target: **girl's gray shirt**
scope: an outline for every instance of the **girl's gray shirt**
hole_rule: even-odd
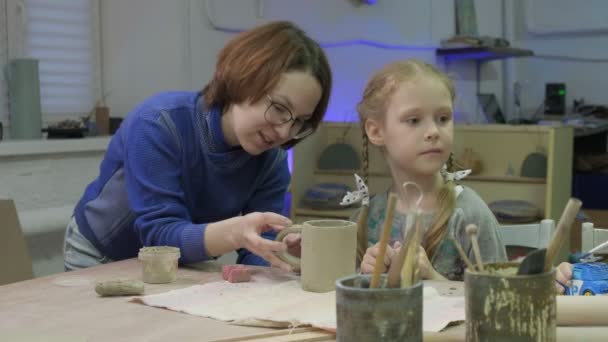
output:
[[[486,204],[475,191],[467,187],[459,185],[456,188],[456,198],[455,209],[448,222],[447,231],[431,261],[434,268],[441,274],[451,280],[463,280],[465,265],[453,243],[447,238],[453,236],[461,245],[470,260],[475,263],[475,258],[470,240],[465,229],[468,224],[475,224],[479,227],[478,238],[481,256],[484,263],[493,262],[507,262],[506,251],[500,233],[500,227],[495,217]],[[387,206],[388,191],[374,196],[370,200],[368,223],[368,246],[372,246],[379,241]],[[395,211],[395,216],[392,224],[389,244],[393,245],[397,241],[402,241],[405,234],[404,228],[408,214]],[[434,213],[422,213],[422,221],[425,232],[433,221]],[[360,208],[351,217],[351,221],[356,222]]]

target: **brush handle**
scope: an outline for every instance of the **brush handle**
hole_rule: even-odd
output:
[[[465,263],[467,266],[471,271],[475,271],[475,267],[465,253],[461,245],[454,237],[450,237],[450,239],[454,245],[458,252],[461,258]]]
[[[388,201],[386,216],[383,224],[383,228],[381,238],[379,244],[379,252],[376,259],[376,262],[372,278],[371,277],[370,288],[378,288],[380,283],[380,276],[383,270],[384,266],[384,259],[392,225],[394,215],[394,211],[396,204],[396,195],[391,193],[389,196]]]
[[[604,249],[607,245],[608,247],[608,241],[605,241],[605,242],[598,245],[587,252],[588,254],[592,254],[599,251]]]
[[[360,265],[367,250],[368,246],[368,221],[369,205],[363,205],[360,210],[357,220],[357,265]]]
[[[561,216],[554,234],[549,244],[545,260],[544,271],[547,272],[551,270],[555,261],[557,255],[564,242],[569,236],[570,229],[575,218],[582,205],[581,201],[575,198],[570,198]]]
[[[400,287],[401,281],[401,274],[405,259],[408,251],[408,247],[414,237],[416,229],[417,215],[416,213],[411,213],[407,220],[411,220],[411,224],[406,223],[406,234],[403,240],[402,245],[396,258],[391,263],[389,267],[386,288],[396,288]]]
[[[408,248],[404,243],[401,247],[397,256],[391,263],[388,271],[386,287],[389,288],[396,288],[400,287],[401,279],[401,271],[404,263]]]
[[[478,270],[483,273],[484,269],[483,262],[481,256],[479,245],[477,237],[478,231],[478,227],[474,224],[469,224],[466,228],[466,232],[469,236],[473,249],[477,264]]]
[[[421,220],[419,219],[420,213],[419,211],[413,226],[414,233],[407,246],[407,252],[401,271],[401,288],[406,288],[411,286],[417,282],[418,272],[419,274],[418,259],[419,248],[422,238]]]

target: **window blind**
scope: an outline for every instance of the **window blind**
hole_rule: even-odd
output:
[[[39,59],[39,75],[42,112],[47,115],[47,121],[49,114],[82,115],[89,112],[94,106],[97,99],[98,84],[98,59],[96,14],[94,0],[26,0],[26,33],[25,52],[28,57]]]
[[[5,0],[0,0],[0,70],[5,70],[8,60],[8,30],[6,16],[7,4]],[[2,122],[5,130],[7,129],[9,116],[8,107],[8,90],[7,81],[4,75],[1,75],[0,80],[0,122]]]

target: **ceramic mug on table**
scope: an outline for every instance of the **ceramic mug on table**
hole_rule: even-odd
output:
[[[350,221],[331,219],[307,221],[300,225],[294,225],[281,231],[276,237],[276,241],[282,241],[287,234],[294,233],[301,233],[301,259],[284,252],[276,254],[279,258],[292,266],[296,270],[301,270],[301,282],[303,290],[314,292],[326,292],[334,290],[336,280],[356,272],[356,243],[357,227],[356,223]]]

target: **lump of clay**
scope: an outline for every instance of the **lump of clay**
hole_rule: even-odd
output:
[[[95,291],[101,296],[112,296],[135,295],[140,295],[144,293],[144,285],[142,281],[136,280],[127,279],[125,280],[112,280],[97,282],[95,287]]]
[[[251,275],[248,269],[243,265],[238,264],[236,265],[224,265],[222,269],[222,275],[223,279],[231,283],[246,282],[251,281]]]

